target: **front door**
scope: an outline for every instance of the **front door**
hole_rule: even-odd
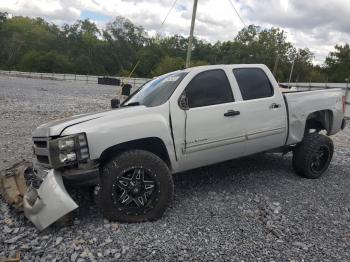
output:
[[[185,89],[189,109],[185,111],[186,116],[185,135],[185,143],[182,154],[181,161],[184,166],[188,165],[194,167],[206,165],[231,159],[245,154],[245,126],[241,124],[240,106],[235,103],[230,83],[224,70],[220,69],[214,69],[201,72],[194,77]]]

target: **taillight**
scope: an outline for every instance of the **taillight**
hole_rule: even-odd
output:
[[[345,115],[346,105],[346,96],[343,96],[342,98],[343,112]]]

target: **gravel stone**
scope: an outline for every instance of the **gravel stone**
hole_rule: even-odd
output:
[[[75,252],[71,254],[70,260],[73,262],[75,262],[77,259],[79,255],[79,254]]]
[[[308,246],[306,244],[299,242],[293,242],[293,245],[297,247],[299,247],[305,250],[308,250]]]
[[[6,234],[8,234],[12,232],[13,230],[12,229],[5,225],[3,229],[3,232]]]
[[[40,233],[23,215],[12,208],[0,197],[0,259],[15,256],[16,251],[20,251],[23,261],[157,261],[341,261],[348,261],[350,257],[350,130],[348,121],[348,128],[331,138],[335,141],[335,153],[329,169],[319,180],[309,180],[297,176],[292,169],[291,153],[284,156],[260,154],[182,173],[174,176],[175,196],[173,205],[160,220],[152,222],[129,224],[111,222],[103,218],[94,203],[92,189],[88,188],[68,189],[79,205],[79,209],[72,213],[73,223],[66,225],[53,225]],[[23,159],[32,160],[32,148],[31,133],[39,125],[55,118],[69,114],[77,114],[109,110],[110,100],[116,93],[116,87],[99,85],[82,82],[54,81],[6,77],[0,76],[0,171]]]
[[[58,245],[63,241],[63,237],[57,237],[56,240],[56,245]]]

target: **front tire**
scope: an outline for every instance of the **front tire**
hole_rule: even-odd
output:
[[[113,221],[128,222],[139,222],[155,220],[161,217],[171,202],[173,197],[174,188],[172,176],[166,164],[157,156],[152,153],[141,150],[132,150],[121,153],[108,162],[101,168],[100,183],[97,190],[95,190],[97,204],[106,218]]]
[[[306,178],[313,179],[319,178],[328,168],[333,155],[334,149],[333,141],[327,136],[315,133],[305,135],[303,141],[298,144],[295,148],[293,152],[293,167],[296,173]]]

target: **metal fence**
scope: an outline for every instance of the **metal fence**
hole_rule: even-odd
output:
[[[22,77],[36,79],[54,80],[67,81],[77,81],[89,83],[93,84],[97,84],[99,77],[103,77],[105,76],[91,75],[66,74],[50,73],[44,73],[28,72],[14,71],[10,71],[0,70],[0,75],[12,77]],[[139,87],[151,79],[144,78],[133,78],[113,76],[108,77],[114,77],[120,79],[122,83],[127,84],[131,84],[134,89]]]
[[[326,89],[339,88],[343,90],[345,98],[346,105],[345,116],[350,119],[350,84],[348,83],[281,83],[282,86],[284,86],[297,90],[319,90]]]

